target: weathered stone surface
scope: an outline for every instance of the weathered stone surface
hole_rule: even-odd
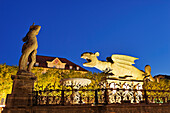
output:
[[[13,84],[12,93],[7,95],[6,103],[6,107],[4,109],[4,113],[26,113],[25,110],[27,110],[26,108],[27,108],[33,104],[32,101],[33,99],[32,95],[32,91],[34,86],[34,82],[36,79],[36,78],[33,74],[32,76],[30,75],[12,75],[11,77],[13,80]],[[19,110],[18,112],[14,112],[18,109]],[[20,109],[21,107],[25,109]],[[29,110],[31,109],[27,109]],[[31,112],[28,112],[28,113],[29,113]]]
[[[101,106],[103,105],[95,106],[86,105],[78,106],[36,106],[21,108],[11,108],[8,112],[4,111],[3,113],[169,113],[170,109],[170,105],[167,104],[163,105],[154,105],[150,104],[150,105],[143,104],[139,104],[135,105],[131,104],[122,105],[118,104],[119,105],[113,104],[115,105],[109,105]]]
[[[34,86],[34,82],[36,79],[36,77],[32,75],[12,75],[11,77],[13,80],[13,82],[12,95],[19,96],[27,96],[32,93],[33,88]]]
[[[148,65],[145,66],[145,72],[142,71],[133,66],[135,60],[139,59],[137,58],[125,55],[122,55],[114,54],[110,57],[107,57],[106,61],[102,61],[98,60],[99,53],[98,52],[94,53],[88,52],[86,52],[81,55],[81,58],[85,59],[88,61],[85,63],[83,63],[83,66],[90,67],[94,67],[111,75],[113,75],[109,77],[117,78],[115,79],[128,80],[144,80],[145,76],[146,77],[152,81],[154,81],[153,77],[151,75],[151,67]]]
[[[38,35],[39,32],[41,28],[42,27],[38,25],[34,25],[34,22],[32,26],[31,25],[29,31],[25,37],[23,38],[23,42],[25,42],[23,45],[22,50],[22,54],[19,61],[19,69],[17,73],[17,75],[12,75],[11,77],[13,81],[12,93],[7,95],[6,103],[6,107],[4,109],[4,113],[29,113],[31,109],[28,109],[28,107],[32,106],[32,91],[34,86],[34,82],[36,79],[36,78],[32,72],[31,74],[31,70],[33,66],[36,61],[36,57],[38,45],[36,35]],[[31,62],[27,65],[29,55],[31,59]],[[20,109],[21,108],[23,109]]]
[[[114,105],[98,106],[42,106],[44,107],[40,106],[36,106],[32,108],[32,113],[148,113],[146,112],[151,113],[168,113],[170,109],[170,105],[160,105],[162,106],[158,105],[136,105],[130,104],[132,105]]]
[[[24,73],[28,74],[31,73],[31,70],[33,66],[36,61],[36,56],[37,52],[38,44],[36,36],[36,34],[37,36],[41,28],[42,27],[38,25],[34,25],[34,22],[32,26],[31,25],[29,31],[25,37],[23,38],[23,42],[26,42],[23,45],[22,50],[22,54],[19,61],[19,69],[17,73],[18,74],[26,74]],[[27,66],[28,58],[30,55],[31,61],[28,65],[28,68]]]

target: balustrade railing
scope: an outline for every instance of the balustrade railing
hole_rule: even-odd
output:
[[[90,89],[74,89],[68,88],[68,89],[42,90],[37,91],[33,91],[33,99],[34,105],[87,105],[91,104],[89,105],[105,104],[103,105],[112,104],[116,104],[135,103],[144,103],[148,104],[159,103],[165,104],[164,103],[169,104],[170,100],[170,91],[160,90],[146,90],[128,89],[112,88],[108,88]],[[160,95],[162,94],[163,96]]]

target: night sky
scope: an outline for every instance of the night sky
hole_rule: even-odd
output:
[[[114,54],[119,54],[130,55],[139,58],[134,66],[142,70],[144,70],[145,65],[150,64],[152,69],[151,75],[164,74],[170,75],[170,5],[170,1],[166,0],[162,1],[163,0],[26,0],[0,0],[0,39],[1,37],[0,46],[1,50],[0,55],[0,64],[6,63],[8,65],[18,65],[18,62],[21,55],[21,49],[23,44],[22,39],[25,36],[33,22],[37,25],[41,25],[42,27],[38,36],[37,37],[39,46],[38,51],[38,55],[42,55],[66,58],[71,61],[90,71],[97,72],[97,69],[89,68],[82,65],[86,61],[80,58],[83,52],[100,52],[99,60],[105,61],[107,56],[108,57]]]

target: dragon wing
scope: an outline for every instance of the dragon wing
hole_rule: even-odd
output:
[[[112,61],[113,59],[114,64],[125,69],[130,70],[130,69],[132,65],[132,64],[136,64],[133,62],[139,58],[137,58],[125,55],[121,55],[113,54],[111,57]]]

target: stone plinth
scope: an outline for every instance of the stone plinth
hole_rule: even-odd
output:
[[[13,80],[13,82],[12,95],[19,96],[28,96],[28,94],[31,94],[34,86],[34,80],[36,80],[36,77],[32,75],[12,75],[11,77]]]
[[[32,106],[32,91],[34,86],[34,82],[36,79],[37,78],[33,75],[13,75],[10,77],[14,80],[13,81],[12,93],[7,95],[6,104],[6,106],[3,112],[4,113],[11,113],[11,110],[14,108],[20,108]],[[14,110],[13,112],[15,113]],[[15,112],[17,113],[17,111]]]

